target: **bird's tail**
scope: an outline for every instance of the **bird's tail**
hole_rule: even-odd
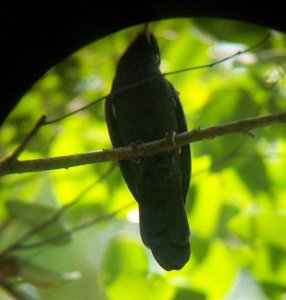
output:
[[[166,270],[178,270],[182,268],[190,258],[190,249],[189,240],[190,232],[185,210],[183,197],[179,179],[174,176],[165,181],[164,178],[150,178],[147,182],[147,186],[144,187],[144,200],[139,202],[140,220],[140,230],[142,239],[144,244],[151,249],[154,256],[158,263]]]

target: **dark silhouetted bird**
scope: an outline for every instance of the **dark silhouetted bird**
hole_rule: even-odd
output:
[[[160,72],[159,68],[160,62],[160,54],[156,40],[146,25],[119,60],[111,92],[107,98],[106,105],[106,119],[111,140],[114,147],[122,147],[160,139],[172,134],[187,131],[187,126],[181,103],[176,91]],[[144,244],[149,247],[158,263],[166,270],[181,269],[189,259],[190,255],[189,235],[190,235],[188,223],[184,207],[189,187],[191,166],[190,147],[187,145],[171,151],[158,154],[154,156],[137,160],[129,160],[119,161],[121,172],[129,188],[139,205],[140,232]],[[141,81],[141,84],[133,84]],[[152,77],[150,80],[143,80]]]

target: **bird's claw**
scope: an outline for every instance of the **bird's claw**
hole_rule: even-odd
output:
[[[172,131],[167,133],[166,132],[165,137],[168,138],[171,142],[171,143],[175,148],[176,146],[175,140],[176,132],[174,131]]]
[[[128,145],[133,148],[136,153],[138,146],[139,145],[145,143],[141,140],[136,140],[136,142],[133,142]],[[141,158],[133,158],[132,161],[133,162],[137,164],[139,164],[141,162]]]

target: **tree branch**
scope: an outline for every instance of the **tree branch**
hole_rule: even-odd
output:
[[[166,138],[139,145],[135,148],[130,146],[128,147],[117,148],[112,150],[100,150],[87,153],[78,154],[63,156],[41,159],[27,160],[20,161],[15,159],[10,159],[9,157],[0,163],[0,176],[18,173],[37,172],[64,168],[69,169],[67,168],[88,164],[129,159],[133,159],[151,156],[161,152],[168,151],[181,146],[198,141],[212,139],[216,137],[222,136],[235,133],[241,133],[253,136],[251,130],[272,125],[276,123],[286,123],[286,112],[279,112],[276,113],[250,118],[224,124],[201,129],[195,129],[191,131],[178,134],[173,138],[175,139]]]

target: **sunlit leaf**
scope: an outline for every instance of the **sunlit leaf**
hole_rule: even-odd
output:
[[[236,263],[233,259],[231,253],[223,242],[223,240],[216,240],[212,242],[208,254],[204,260],[190,275],[192,279],[192,285],[198,289],[198,290],[202,290],[205,285],[209,286],[208,287],[207,292],[210,299],[221,299],[226,293],[230,288],[237,271],[237,267]]]
[[[107,285],[112,283],[122,272],[135,275],[140,273],[140,276],[147,276],[147,271],[148,265],[146,252],[144,250],[141,245],[131,240],[127,240],[122,237],[118,237],[113,239],[110,243],[106,252],[104,260],[104,275],[105,281]]]
[[[120,300],[123,298],[127,300],[134,300],[132,299],[144,300],[148,299],[153,300],[160,300],[171,299],[174,292],[174,288],[170,286],[164,277],[154,275],[149,278],[142,274],[138,274],[121,273],[117,280],[107,287],[107,292],[109,300]]]
[[[258,238],[264,240],[273,245],[281,248],[286,249],[286,239],[285,235],[286,229],[286,216],[285,212],[275,211],[263,212],[251,212],[246,214],[242,214],[235,217],[229,221],[228,225],[229,229],[240,237],[246,240],[250,240]]]

